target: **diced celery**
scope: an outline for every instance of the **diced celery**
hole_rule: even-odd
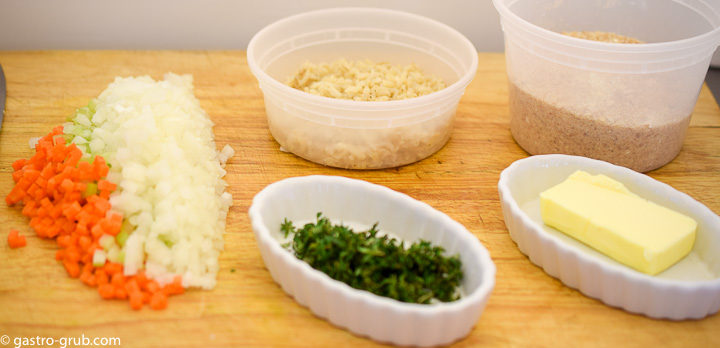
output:
[[[112,236],[108,234],[103,234],[100,238],[98,242],[98,244],[106,250],[106,251],[111,249],[111,247],[116,245],[115,242],[115,238]]]
[[[86,184],[86,188],[82,195],[84,198],[87,197],[97,194],[98,190],[97,185],[98,184],[94,182],[90,182]]]
[[[119,263],[121,250],[116,244],[113,244],[112,248],[107,252],[107,259],[111,262],[115,263]]]
[[[97,248],[93,254],[93,257],[92,262],[94,267],[101,267],[106,264],[107,258],[107,254],[104,250],[98,249]]]
[[[125,243],[129,236],[131,228],[132,230],[132,226],[129,222],[125,221],[124,220],[121,226],[121,231],[117,234],[115,238],[118,245],[122,247],[124,247]]]
[[[159,235],[158,237],[167,247],[171,248],[174,244],[169,238],[167,235]]]
[[[73,140],[71,141],[77,145],[87,144],[88,142],[86,139],[80,136],[74,136]]]
[[[91,99],[88,103],[87,108],[88,106],[88,109],[94,113],[95,113],[96,109],[96,104],[97,106],[95,99]]]
[[[92,120],[93,124],[97,126],[101,126],[106,120],[105,114],[101,113],[100,114],[96,113],[90,118]]]
[[[76,114],[82,114],[88,117],[91,113],[88,107],[82,107],[78,109],[77,108]]]
[[[92,124],[90,120],[86,115],[82,114],[78,114],[76,118],[75,117],[75,121],[79,124],[89,128],[90,126],[91,128]]]
[[[75,136],[71,134],[63,134],[62,137],[64,138],[65,144],[70,144],[74,138]]]
[[[93,138],[89,143],[90,151],[93,153],[97,153],[101,151],[105,148],[105,142],[100,138]]]

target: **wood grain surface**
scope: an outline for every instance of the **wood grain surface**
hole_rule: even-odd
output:
[[[50,51],[24,52],[0,51],[0,62],[7,76],[8,99],[0,136],[0,194],[5,197],[13,185],[11,162],[31,155],[28,138],[43,135],[104,90],[116,76],[148,75],[159,80],[166,71],[194,75],[196,95],[214,122],[218,148],[230,143],[236,152],[226,169],[234,204],[230,210],[216,289],[209,291],[193,290],[171,298],[168,309],[132,311],[126,301],[102,301],[96,290],[69,276],[54,259],[56,243],[35,237],[19,207],[0,206],[0,334],[10,337],[9,347],[14,347],[14,338],[51,337],[58,343],[62,337],[119,338],[122,347],[180,347],[203,346],[238,347],[332,347],[380,345],[331,325],[297,304],[273,282],[261,259],[247,214],[253,196],[266,185],[287,177],[315,174],[342,175],[384,185],[427,203],[463,224],[488,248],[497,267],[497,283],[485,311],[469,336],[454,345],[460,347],[720,347],[720,315],[689,321],[654,320],[612,308],[567,287],[532,264],[511,241],[502,217],[497,188],[500,172],[514,161],[528,156],[514,141],[508,129],[507,87],[503,54],[481,54],[478,72],[459,104],[453,136],[441,151],[417,163],[387,170],[355,171],[328,168],[280,151],[268,130],[261,91],[248,68],[244,51]],[[720,214],[720,109],[705,85],[701,92],[683,148],[677,159],[649,175],[686,193]],[[27,248],[10,249],[5,238],[10,229],[17,229],[29,238]]]

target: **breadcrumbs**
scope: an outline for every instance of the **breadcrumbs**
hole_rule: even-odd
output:
[[[573,31],[571,32],[562,32],[562,34],[582,39],[611,43],[618,43],[637,44],[644,43],[644,42],[635,38],[614,33],[610,32],[596,31]]]
[[[296,89],[312,94],[339,99],[362,101],[383,101],[407,99],[429,94],[440,90],[446,87],[445,83],[438,77],[425,75],[415,64],[405,65],[392,65],[387,62],[376,63],[370,60],[349,61],[345,59],[340,59],[332,62],[316,64],[305,62],[297,72],[288,78],[286,84]]]

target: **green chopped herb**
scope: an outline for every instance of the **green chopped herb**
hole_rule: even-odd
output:
[[[309,223],[297,230],[286,218],[280,228],[287,238],[290,233],[294,234],[291,242],[287,245],[298,259],[302,260],[333,278],[349,285],[354,288],[368,291],[372,293],[405,302],[428,304],[434,299],[445,302],[454,301],[460,297],[457,290],[463,277],[459,256],[443,257],[444,248],[432,245],[427,241],[421,240],[405,248],[404,243],[386,235],[378,236],[377,223],[368,231],[356,232],[346,226],[334,225],[319,212],[316,223]]]

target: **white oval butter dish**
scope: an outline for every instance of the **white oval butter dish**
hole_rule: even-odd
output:
[[[249,213],[252,225],[264,263],[275,281],[300,304],[309,308],[314,314],[354,333],[381,342],[401,345],[432,346],[449,344],[466,336],[480,318],[494,286],[496,268],[487,250],[474,235],[462,225],[429,205],[386,187],[359,180],[336,176],[315,175],[285,179],[268,185],[254,197]],[[328,276],[295,257],[290,250],[283,248],[284,236],[280,229],[285,217],[297,227],[305,223],[315,221],[318,212],[335,224],[341,223],[355,229],[368,228],[377,222],[379,231],[391,234],[408,243],[423,239],[446,249],[446,255],[458,254],[462,262],[464,276],[460,290],[464,295],[457,301],[426,305],[405,303],[353,288]]]
[[[569,287],[577,289],[587,296],[598,299],[608,305],[653,318],[678,320],[702,318],[720,311],[720,218],[707,207],[685,194],[644,174],[602,161],[577,156],[561,155],[537,155],[516,161],[501,173],[498,187],[504,219],[511,237],[518,247],[532,262]],[[621,264],[571,237],[544,224],[540,215],[539,193],[563,181],[576,170],[583,170],[592,174],[603,174],[623,183],[629,190],[646,199],[692,217],[698,222],[695,244],[689,255],[665,271],[655,276],[648,275]]]

